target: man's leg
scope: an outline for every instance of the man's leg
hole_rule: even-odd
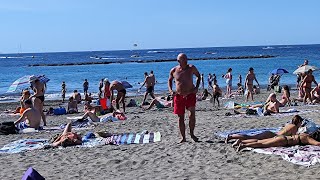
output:
[[[184,115],[185,114],[181,115],[178,115],[179,121],[179,127],[180,133],[182,137],[182,141],[181,139],[180,143],[185,142],[186,142],[185,131],[185,130]]]
[[[143,100],[141,106],[144,105],[146,98],[148,94],[148,92],[145,92]]]
[[[190,135],[192,139],[196,142],[198,141],[198,138],[194,135],[194,131],[196,122],[195,115],[195,107],[190,107],[189,109],[188,107],[189,113],[189,121]]]
[[[125,94],[123,94],[121,98],[121,100],[123,107],[123,113],[125,113]]]

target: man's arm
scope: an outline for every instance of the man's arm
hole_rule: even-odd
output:
[[[26,118],[26,113],[30,110],[25,110],[27,111],[24,111],[20,118],[16,121],[14,123],[15,125],[19,123]]]
[[[173,95],[172,84],[173,78],[174,80],[173,74],[175,69],[173,67],[170,71],[168,81],[168,89],[170,94]]]
[[[140,89],[146,84],[147,80],[148,77],[146,77],[143,83],[139,89]]]
[[[199,72],[195,66],[193,66],[193,73],[196,77],[196,80],[195,93],[197,92],[201,81],[201,76]]]
[[[248,76],[247,74],[245,80],[244,84],[244,88],[247,89],[248,77]]]
[[[254,74],[254,78],[258,86],[260,86],[258,81],[257,80],[255,75]]]

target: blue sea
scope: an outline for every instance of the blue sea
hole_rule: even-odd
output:
[[[68,52],[42,53],[0,54],[0,59],[1,65],[0,70],[1,74],[0,79],[0,101],[5,101],[17,98],[20,93],[6,93],[10,85],[17,79],[25,75],[35,75],[45,74],[50,80],[47,84],[47,98],[57,99],[60,95],[62,81],[66,81],[67,90],[70,94],[76,89],[81,92],[83,91],[82,86],[84,79],[88,79],[89,83],[89,92],[97,93],[99,81],[103,78],[107,78],[110,80],[125,80],[132,84],[133,88],[127,89],[130,95],[135,95],[140,86],[138,82],[143,82],[144,78],[143,73],[152,70],[154,71],[158,83],[155,88],[157,93],[167,91],[167,81],[169,72],[171,68],[177,65],[177,61],[159,62],[151,62],[157,60],[175,59],[178,54],[182,52],[186,54],[190,58],[206,58],[244,56],[275,55],[275,58],[254,59],[214,60],[190,60],[189,63],[194,64],[205,77],[205,86],[207,86],[206,79],[209,73],[215,73],[218,78],[218,82],[221,87],[225,86],[224,80],[221,76],[231,67],[233,70],[233,84],[235,89],[238,75],[241,74],[244,80],[249,67],[253,67],[260,85],[267,85],[269,76],[271,71],[276,68],[284,68],[290,72],[281,77],[281,84],[295,85],[296,77],[292,72],[306,59],[310,60],[308,64],[320,67],[320,45],[282,45],[272,46],[268,46],[219,47],[197,48],[161,49],[131,50],[106,51]],[[55,64],[78,63],[85,63],[87,62],[110,62],[110,64],[77,65],[69,66],[29,66],[35,64]],[[319,73],[317,70],[314,74],[317,80],[319,80]],[[139,61],[144,61],[149,63],[139,63]]]

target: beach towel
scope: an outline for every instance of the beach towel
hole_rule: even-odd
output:
[[[145,132],[141,132],[143,133],[132,133],[116,134],[109,137],[105,138],[105,143],[108,144],[118,145],[129,144],[144,144],[157,142],[161,141],[161,136],[160,132],[149,132],[151,133]]]
[[[257,153],[267,154],[271,155],[272,154],[281,156],[283,159],[287,161],[298,165],[307,166],[316,165],[314,164],[320,163],[320,147],[318,146],[313,146],[309,145],[305,146],[300,146],[296,145],[298,146],[286,147],[282,147],[260,148],[246,148],[244,149],[250,150]],[[233,131],[219,132],[214,134],[216,135],[224,138],[229,134],[238,134],[253,135],[261,133],[265,131],[279,132],[278,131],[282,128],[265,128],[261,129],[253,129],[245,130]]]
[[[115,134],[108,137],[107,138],[97,137],[88,138],[87,135],[84,136],[85,138],[82,144],[83,145],[78,145],[74,147],[87,147],[87,148],[106,145],[113,145],[136,144],[144,144],[157,142],[161,141],[161,136],[160,132],[152,132],[148,133],[147,131],[143,131],[142,133],[131,133]],[[48,139],[22,139],[10,143],[6,145],[0,149],[0,154],[3,153],[17,153],[34,150],[38,149],[42,149],[46,146],[50,145]],[[58,147],[61,149],[64,147]]]
[[[82,121],[76,120],[78,121],[73,121],[71,124],[73,129],[74,128],[86,128],[91,126],[92,125],[92,121],[88,120],[84,120]],[[63,124],[59,126],[61,127],[59,128],[64,129],[67,124]]]

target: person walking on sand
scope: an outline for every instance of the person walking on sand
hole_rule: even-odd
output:
[[[207,80],[208,82],[208,89],[211,89],[209,88],[213,89],[212,88],[213,77],[211,73],[209,73],[208,76]]]
[[[86,78],[83,84],[84,95],[88,93],[89,83]]]
[[[117,92],[117,96],[115,102],[116,100],[116,108],[118,109],[120,108],[119,103],[120,102],[122,103],[123,107],[123,113],[125,113],[125,100],[126,90],[121,82],[117,81],[112,81],[109,88],[111,93],[111,98],[110,100],[112,103],[114,95],[114,90],[118,91]]]
[[[188,60],[186,54],[180,53],[177,58],[179,65],[171,69],[168,80],[168,88],[171,95],[174,96],[174,114],[178,115],[180,133],[182,137],[181,143],[186,142],[185,131],[185,122],[184,124],[185,109],[189,110],[189,121],[190,135],[192,139],[196,142],[198,142],[198,138],[194,134],[195,125],[196,121],[195,116],[196,94],[198,90],[200,83],[201,78],[198,70],[194,65],[188,64]],[[176,91],[175,92],[172,90],[173,84],[173,80],[175,80]],[[196,86],[194,86],[193,81],[193,75],[197,76],[196,77]]]
[[[66,89],[66,85],[64,81],[63,81],[61,86],[62,90],[61,88],[62,97],[62,101],[64,104],[65,99]]]
[[[247,102],[249,98],[250,95],[251,97],[252,102],[253,100],[253,80],[255,80],[259,87],[259,84],[254,73],[254,69],[251,67],[250,66],[249,71],[245,79],[245,88],[247,92],[246,99]]]
[[[40,113],[45,127],[46,125],[46,117],[44,113],[43,114],[43,109],[45,97],[44,96],[46,85],[40,81],[37,77],[33,75],[29,79],[30,84],[31,82],[31,86],[34,92],[34,94],[33,95],[29,97],[29,99],[33,99],[33,104],[34,108],[38,110]]]
[[[241,74],[239,74],[238,79],[238,84],[239,82],[242,86],[242,78]]]
[[[153,82],[153,86],[155,86],[156,82],[157,83],[153,70],[151,70],[149,76],[151,79],[152,84]]]
[[[144,73],[145,79],[143,83],[139,89],[140,91],[141,89],[145,84],[146,88],[146,92],[145,92],[143,100],[141,105],[145,105],[144,104],[147,96],[149,93],[153,100],[154,98],[155,100],[154,91],[154,81],[149,75],[148,77],[148,73],[146,72]]]

